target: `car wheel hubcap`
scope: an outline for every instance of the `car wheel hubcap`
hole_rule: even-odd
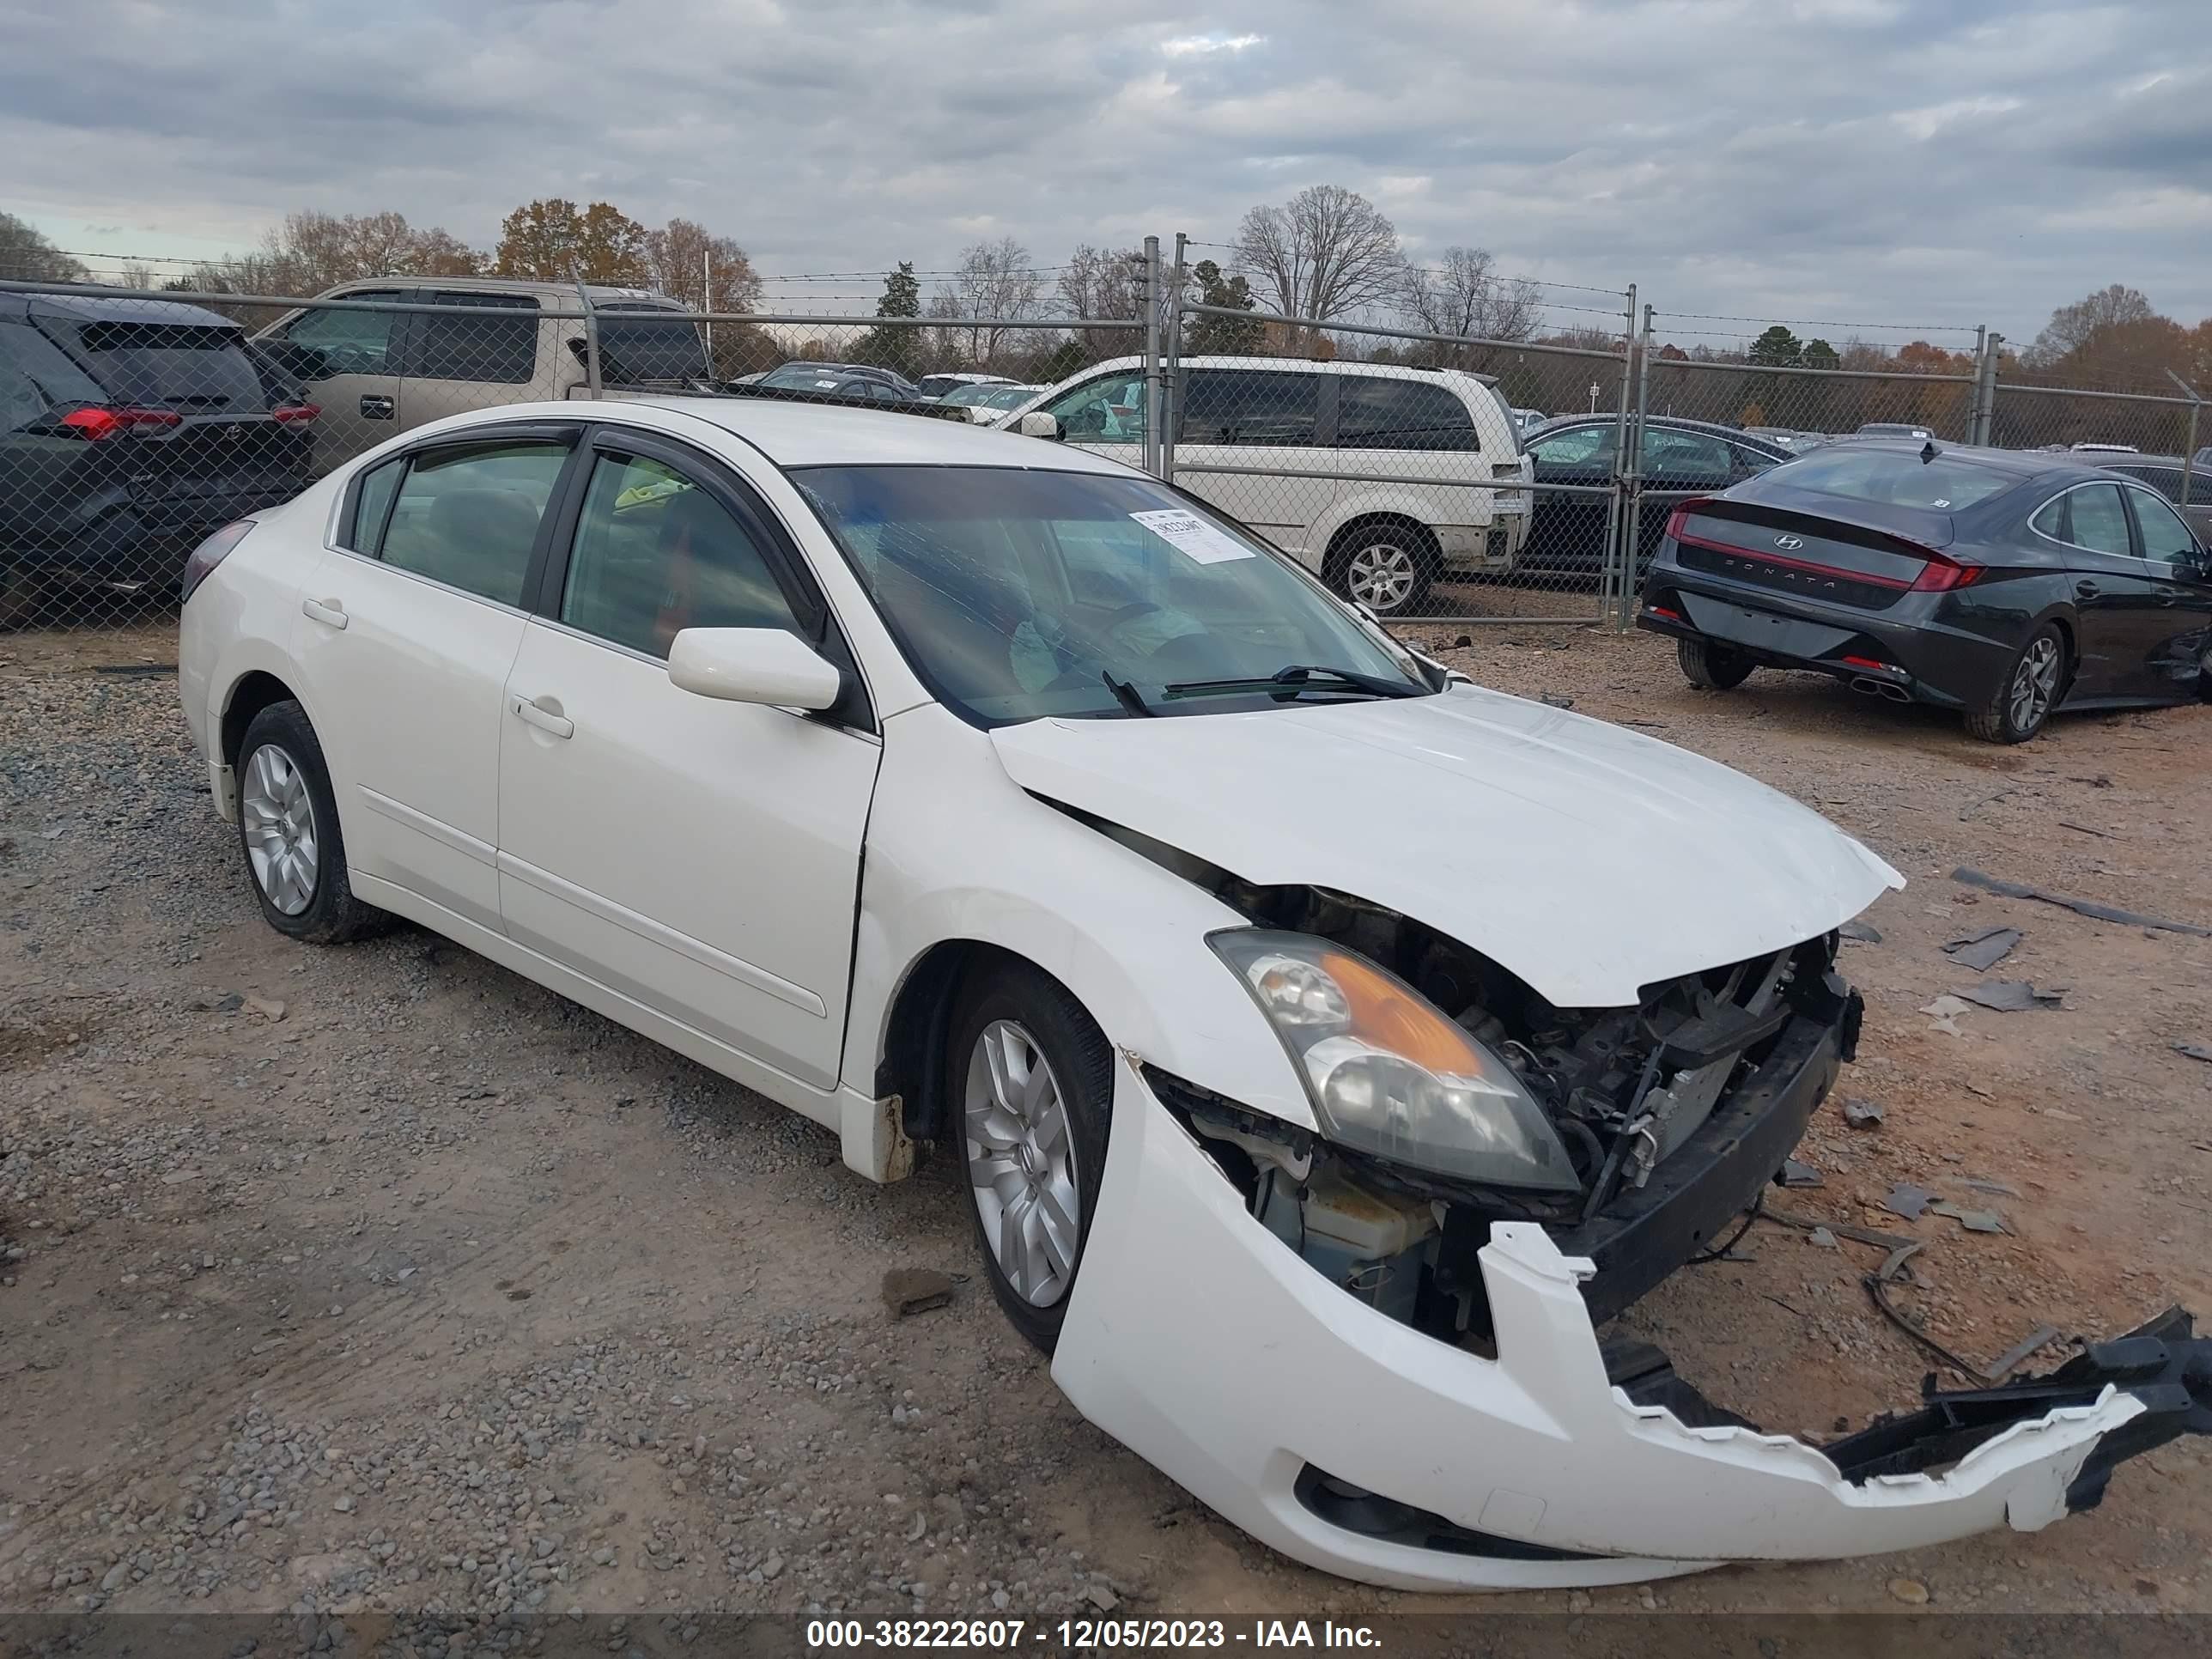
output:
[[[965,1130],[969,1174],[984,1238],[1004,1277],[1033,1306],[1051,1306],[1065,1295],[1074,1274],[1079,1237],[1077,1165],[1062,1094],[1052,1069],[1030,1035],[1016,1021],[1000,1020],[991,1023],[979,1036],[969,1061],[964,1092]]]
[[[281,913],[294,916],[304,911],[313,897],[319,870],[319,840],[313,808],[302,771],[286,751],[272,744],[258,748],[248,763],[240,804],[247,854],[257,882],[266,898]]]
[[[2056,641],[2045,637],[2033,641],[2017,669],[2010,692],[2011,716],[2015,729],[2026,730],[2038,724],[2048,712],[2055,696],[2062,659]]]
[[[1384,544],[1361,549],[1353,555],[1347,568],[1347,587],[1352,598],[1378,612],[1391,611],[1406,602],[1413,589],[1417,573],[1413,555],[1398,546]]]

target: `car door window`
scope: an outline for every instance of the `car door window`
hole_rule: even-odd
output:
[[[380,553],[385,562],[504,605],[519,607],[540,523],[568,453],[566,445],[544,441],[527,441],[468,448],[433,450],[413,454],[398,488]]]
[[[2097,483],[2072,490],[2067,498],[2069,515],[2069,540],[2076,545],[2096,552],[2124,557],[2133,556],[2124,507],[2120,495],[2120,485]]]
[[[2197,550],[2195,536],[2167,504],[2148,490],[2137,489],[2128,490],[2129,500],[2134,509],[2144,559],[2174,564],[2191,562]]]
[[[1141,373],[1122,372],[1087,382],[1044,406],[1044,412],[1054,415],[1064,436],[1078,442],[1139,444],[1145,436],[1145,382]]]
[[[1276,447],[1313,446],[1318,442],[1321,375],[1291,371],[1198,368],[1189,371],[1178,443]]]
[[[1421,380],[1366,376],[1346,376],[1340,382],[1336,447],[1468,452],[1480,448],[1475,427],[1466,405],[1455,393],[1441,385]]]
[[[1741,479],[1758,475],[1780,464],[1780,459],[1739,444],[1728,443],[1726,447],[1729,458],[1731,479]]]
[[[311,348],[320,353],[328,374],[387,373],[394,327],[403,313],[331,309],[308,312],[289,325],[283,337],[292,344]],[[400,296],[397,289],[360,292],[340,296],[350,301],[396,301]]]
[[[479,314],[421,313],[416,315],[412,349],[405,354],[404,373],[415,377],[487,383],[525,384],[535,378],[538,335],[538,301],[523,295],[456,291],[430,291],[422,296],[425,302],[450,307],[465,307]]]
[[[380,552],[393,498],[408,464],[404,456],[381,465],[363,476],[356,493],[353,509],[348,520],[342,526],[338,545],[374,557]]]
[[[1613,424],[1596,424],[1571,428],[1539,439],[1527,447],[1540,465],[1554,469],[1609,468],[1614,455],[1616,428]]]
[[[690,627],[778,629],[805,634],[760,545],[730,512],[695,481],[659,460],[601,454],[595,461],[568,565],[560,611],[560,621],[586,634],[664,659],[677,632]]]
[[[1723,441],[1707,434],[1654,426],[1646,428],[1642,437],[1642,467],[1645,475],[1717,479],[1727,476],[1731,465],[1729,448]]]

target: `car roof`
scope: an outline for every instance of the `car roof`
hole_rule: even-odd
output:
[[[239,323],[205,307],[178,301],[57,294],[0,296],[0,315],[23,317],[34,314],[61,317],[79,322],[112,321],[151,323],[240,330]]]
[[[1497,385],[1497,376],[1462,369],[1423,368],[1345,360],[1232,355],[1182,356],[1176,362],[1177,368],[1222,368],[1310,372],[1327,374],[1357,374],[1424,381],[1455,379],[1490,386]],[[1103,373],[1139,370],[1146,365],[1143,357],[1131,356],[1094,363],[1060,384],[1067,384]]]
[[[1644,426],[1705,434],[1727,440],[1741,441],[1747,438],[1754,443],[1772,448],[1784,447],[1762,434],[1762,428],[1747,428],[1672,416],[1646,416]],[[1533,438],[1572,426],[1616,425],[1619,416],[1601,410],[1596,414],[1556,417],[1528,435]],[[1765,428],[1778,432],[1784,428]]]
[[[432,286],[455,292],[526,295],[574,301],[578,297],[576,283],[509,277],[422,276],[401,272],[346,282],[325,291],[317,298],[343,298],[346,293],[365,289],[384,289],[397,286]],[[689,307],[645,289],[587,283],[584,291],[594,300],[682,311]]]
[[[864,406],[837,406],[741,397],[648,396],[599,403],[590,409],[590,417],[617,418],[623,407],[640,405],[681,412],[714,425],[753,447],[780,467],[872,465],[1001,466],[1134,476],[1127,466],[1081,449],[963,422]],[[557,407],[567,418],[576,418],[579,406],[574,402]],[[512,409],[491,414],[512,416]]]

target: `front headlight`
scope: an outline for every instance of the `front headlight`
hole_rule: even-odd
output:
[[[1300,1069],[1325,1138],[1335,1144],[1436,1174],[1502,1185],[1569,1192],[1580,1187],[1565,1147],[1541,1109],[1507,1065],[1395,975],[1327,939],[1250,928],[1212,933],[1207,941],[1243,981]]]

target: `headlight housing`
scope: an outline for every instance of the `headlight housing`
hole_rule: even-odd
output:
[[[1208,943],[1243,980],[1299,1068],[1324,1136],[1334,1144],[1432,1173],[1497,1185],[1562,1192],[1581,1188],[1564,1145],[1540,1106],[1507,1064],[1398,977],[1350,950],[1316,936],[1258,929],[1234,929],[1212,934]]]

